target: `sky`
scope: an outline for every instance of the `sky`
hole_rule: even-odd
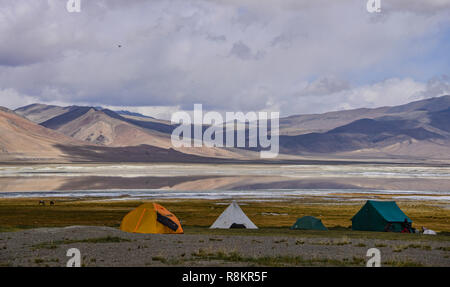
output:
[[[320,113],[327,111],[402,104],[415,100],[450,94],[450,0],[381,0],[381,13],[368,13],[365,0],[132,0],[81,0],[81,13],[68,13],[65,0],[0,0],[0,106],[15,108],[36,102],[63,105],[89,105],[130,110],[168,119],[171,113],[178,110],[192,110],[195,104],[203,104],[204,110],[227,111],[279,111],[281,115]]]

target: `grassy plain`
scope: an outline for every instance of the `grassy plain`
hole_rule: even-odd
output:
[[[293,233],[288,228],[295,222],[296,218],[306,215],[317,216],[333,232],[327,232],[331,237],[334,232],[340,237],[343,233],[358,235],[358,232],[350,230],[351,218],[362,206],[364,202],[343,200],[337,201],[315,197],[284,201],[274,201],[244,202],[240,203],[242,209],[260,229],[254,231],[246,230],[245,233],[239,230],[228,231],[212,230],[207,229],[226,207],[229,201],[225,200],[162,200],[158,201],[177,216],[181,221],[186,233],[231,233],[261,235],[265,233],[274,234],[288,234]],[[122,219],[128,212],[145,201],[121,200],[110,200],[94,198],[45,198],[25,198],[16,199],[0,199],[0,231],[12,231],[24,229],[44,227],[59,227],[77,225],[102,226],[119,227]],[[450,233],[450,209],[445,206],[440,206],[434,202],[416,201],[404,201],[398,203],[400,207],[414,222],[413,227],[419,228],[423,226],[444,233]],[[47,204],[43,207],[38,204],[39,200],[45,200]],[[55,202],[54,206],[49,205],[50,200]],[[323,232],[308,232],[312,235]],[[390,234],[384,236],[403,236]]]

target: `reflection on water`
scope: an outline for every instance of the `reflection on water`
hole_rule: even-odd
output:
[[[327,195],[333,193],[364,193],[376,190],[401,192],[405,190],[418,191],[409,196],[438,196],[443,201],[450,191],[450,167],[436,167],[393,165],[291,165],[221,164],[109,164],[55,164],[51,165],[15,166],[0,166],[0,197],[45,196],[73,196],[76,190],[76,196],[99,196],[114,197],[128,195],[133,197],[210,198],[234,197],[283,198],[293,196],[318,195]]]
[[[49,176],[53,177],[62,176],[68,176],[72,177],[81,176],[108,176],[131,177],[154,176],[196,176],[200,175],[227,176],[261,175],[270,176],[282,176],[296,178],[319,177],[345,177],[418,178],[441,178],[450,179],[450,167],[429,167],[407,166],[385,165],[274,165],[253,165],[247,164],[243,165],[225,164],[221,165],[207,164],[126,164],[121,165],[113,164],[104,164],[100,165],[88,164],[78,165],[66,164],[64,165],[45,165],[23,166],[0,166],[0,177],[20,176],[24,177],[43,176]]]
[[[334,189],[328,190],[309,190],[242,190],[238,191],[218,190],[196,191],[146,190],[103,190],[81,191],[62,192],[58,191],[48,192],[18,192],[0,193],[0,198],[13,198],[68,197],[75,197],[79,198],[88,197],[92,197],[109,198],[115,200],[157,199],[210,199],[214,200],[225,199],[258,200],[293,200],[304,197],[312,197],[331,198],[337,200],[359,200],[365,198],[371,198],[375,195],[390,195],[395,198],[402,199],[437,200],[443,202],[450,202],[450,192],[439,192],[407,191],[371,190],[338,190]]]

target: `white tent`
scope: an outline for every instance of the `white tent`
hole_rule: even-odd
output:
[[[251,229],[259,229],[245,214],[236,202],[237,201],[233,201],[217,219],[210,228],[230,229],[233,224],[238,225],[242,225],[246,227],[244,228]]]
[[[428,235],[436,235],[438,234],[434,231],[430,229],[428,229],[424,231],[423,234]]]
[[[423,233],[423,234],[428,235],[436,235],[438,234],[434,231],[425,227],[422,227]]]

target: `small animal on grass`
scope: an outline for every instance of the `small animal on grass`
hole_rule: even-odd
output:
[[[41,205],[45,206],[45,201],[44,200],[40,200],[39,203],[39,205]]]
[[[54,201],[50,201],[50,205],[52,206],[56,204],[55,203]]]

